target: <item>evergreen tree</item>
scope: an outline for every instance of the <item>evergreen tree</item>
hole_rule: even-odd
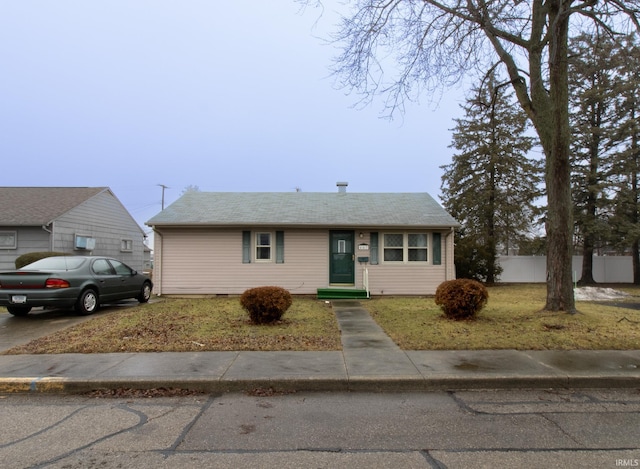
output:
[[[516,247],[524,235],[529,232],[537,210],[533,203],[540,194],[539,186],[542,178],[541,164],[526,157],[534,144],[534,139],[527,135],[527,117],[513,101],[506,86],[497,84],[491,75],[486,84],[473,90],[475,97],[462,106],[466,117],[456,120],[451,147],[456,150],[451,164],[443,166],[442,187],[443,206],[463,225],[456,243],[457,265],[463,263],[482,267],[475,272],[463,272],[468,276],[491,283],[497,279],[500,269],[496,262],[499,252],[508,253],[510,248]]]
[[[483,75],[499,66],[507,74],[519,104],[531,121],[544,153],[547,206],[545,225],[547,252],[547,290],[545,310],[576,313],[572,279],[573,223],[570,165],[570,147],[571,137],[569,117],[568,70],[569,39],[575,30],[569,26],[575,21],[596,24],[615,34],[633,29],[640,30],[640,0],[603,0],[599,1],[553,0],[512,1],[508,0],[426,0],[416,1],[394,0],[355,0],[344,3],[352,8],[351,13],[341,19],[340,27],[332,39],[343,46],[335,61],[334,69],[341,85],[349,90],[362,93],[365,101],[381,95],[386,97],[386,105],[390,114],[403,108],[405,101],[459,82],[464,75],[475,70]],[[321,5],[323,0],[297,0],[306,5]]]
[[[640,284],[640,117],[640,49],[636,35],[630,35],[619,41],[616,51],[618,62],[616,78],[614,85],[617,95],[616,104],[617,132],[616,136],[617,150],[613,171],[616,189],[615,204],[615,215],[612,222],[617,238],[617,246],[621,249],[630,250],[633,258],[633,279],[635,284]]]
[[[610,191],[611,154],[613,147],[613,126],[615,125],[614,106],[615,91],[613,85],[615,73],[614,42],[610,35],[604,35],[597,33],[577,35],[571,42],[569,77],[572,139],[571,151],[572,181],[572,192],[574,204],[574,218],[577,248],[582,248],[583,259],[581,276],[579,283],[585,285],[594,284],[593,269],[593,257],[595,249],[608,243],[609,224],[607,220],[611,205],[607,195]]]

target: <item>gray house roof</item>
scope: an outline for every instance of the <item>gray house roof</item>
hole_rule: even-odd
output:
[[[47,225],[67,212],[98,194],[109,189],[104,187],[0,187],[0,225],[7,226],[38,226]]]
[[[274,193],[187,192],[180,199],[145,223],[149,226],[282,226],[363,227],[415,227],[446,228],[460,226],[428,193],[312,193],[298,192]]]

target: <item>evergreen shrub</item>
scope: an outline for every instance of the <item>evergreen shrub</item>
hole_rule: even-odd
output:
[[[242,306],[249,314],[251,322],[255,324],[262,324],[277,322],[292,304],[292,297],[289,291],[283,288],[275,286],[264,286],[246,290],[240,297],[240,302]]]
[[[24,254],[20,256],[14,261],[16,269],[19,269],[27,265],[44,258],[56,256],[63,256],[68,254],[61,252],[50,252],[33,252]]]
[[[456,279],[441,283],[436,290],[435,303],[440,306],[447,318],[457,320],[472,319],[486,304],[488,300],[488,292],[485,286],[481,283],[475,280],[467,279]]]

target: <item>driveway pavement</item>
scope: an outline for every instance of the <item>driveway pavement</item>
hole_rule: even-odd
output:
[[[100,316],[116,313],[124,308],[129,308],[139,304],[137,300],[129,300],[102,306],[94,315],[82,316],[72,310],[35,308],[25,317],[16,317],[8,313],[4,308],[0,308],[0,351],[4,351],[19,345],[25,344],[32,340]]]

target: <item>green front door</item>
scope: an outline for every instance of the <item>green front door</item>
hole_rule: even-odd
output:
[[[354,231],[330,231],[330,284],[354,284],[355,267],[354,246]]]

